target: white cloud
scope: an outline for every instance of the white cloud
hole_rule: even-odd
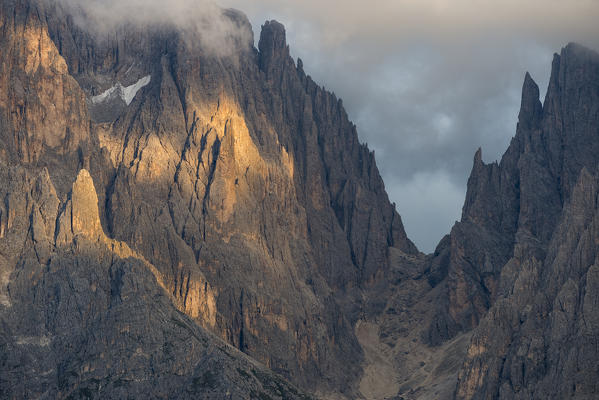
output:
[[[65,6],[74,17],[75,22],[98,35],[109,35],[124,27],[139,29],[143,29],[149,26],[176,25],[187,40],[189,46],[200,44],[204,50],[211,51],[218,56],[227,56],[232,54],[237,47],[238,43],[252,43],[252,33],[249,27],[241,26],[226,14],[225,10],[210,0],[83,0],[45,0],[49,2],[56,2]]]

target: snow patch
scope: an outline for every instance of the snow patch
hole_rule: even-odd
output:
[[[120,97],[127,105],[127,106],[131,104],[136,95],[141,89],[149,84],[151,80],[151,75],[147,75],[136,82],[132,85],[125,87],[119,82],[99,95],[91,97],[91,102],[94,104],[102,103],[116,96]]]
[[[122,96],[121,96],[128,106],[130,104],[139,90],[149,84],[151,80],[151,76],[149,75],[142,78],[132,85],[124,88],[121,85],[122,92]]]

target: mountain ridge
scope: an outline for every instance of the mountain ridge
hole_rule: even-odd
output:
[[[176,305],[206,329],[306,387],[318,381],[325,391],[345,387],[349,394],[360,371],[361,349],[351,327],[362,307],[361,286],[380,282],[387,268],[387,247],[392,243],[411,253],[417,251],[406,236],[399,216],[389,203],[371,152],[359,144],[355,130],[338,100],[318,87],[288,56],[283,26],[272,23],[265,25],[259,46],[264,52],[242,51],[235,60],[187,50],[187,41],[178,41],[176,32],[164,30],[149,33],[150,38],[136,42],[139,31],[122,32],[122,39],[98,42],[51,7],[37,8],[37,2],[4,3],[3,19],[18,17],[25,32],[31,25],[49,34],[46,42],[16,32],[2,43],[21,43],[54,54],[62,51],[65,66],[59,71],[79,95],[83,124],[62,129],[81,139],[69,148],[59,148],[30,131],[30,138],[39,148],[34,156],[23,157],[15,164],[47,166],[61,202],[65,202],[71,184],[82,167],[90,171],[98,195],[101,226],[111,239],[123,242],[157,268]],[[86,100],[102,92],[129,73],[131,82],[150,73],[150,83],[140,90],[128,107],[119,109],[110,119],[94,122],[86,108]],[[214,294],[216,312],[207,312],[201,307],[207,288]],[[19,127],[9,123],[4,131],[4,148],[13,149],[10,132]],[[42,63],[27,78],[36,81],[40,71],[53,70]],[[43,117],[26,107],[26,116],[32,121],[44,121]],[[131,56],[149,60],[143,67],[131,63]],[[31,150],[24,141],[22,155]],[[18,64],[10,68],[13,74],[20,71]]]
[[[339,99],[316,84],[290,56],[283,25],[273,20],[263,25],[257,50],[250,42],[234,41],[237,50],[223,58],[194,45],[172,26],[143,31],[132,25],[101,41],[80,27],[55,4],[31,0],[10,0],[0,5],[0,49],[11,56],[0,60],[0,144],[0,161],[9,170],[1,176],[4,202],[0,208],[0,346],[6,350],[0,362],[0,374],[13,396],[43,394],[45,386],[56,397],[151,396],[142,384],[158,374],[154,396],[206,396],[210,398],[302,398],[304,394],[271,371],[322,397],[341,395],[347,398],[526,398],[542,392],[582,398],[592,392],[595,373],[572,373],[574,366],[548,354],[566,337],[578,338],[572,349],[588,355],[572,358],[588,365],[594,354],[589,345],[597,332],[579,324],[596,316],[593,256],[596,146],[594,142],[599,75],[598,54],[571,43],[555,56],[548,93],[542,106],[537,84],[525,74],[517,133],[500,163],[483,164],[480,150],[475,156],[461,219],[430,255],[421,254],[407,236],[394,205],[390,203],[372,153],[362,144]],[[127,102],[92,111],[92,99],[117,84],[128,87],[150,75],[149,81]],[[227,10],[223,15],[244,30],[250,25],[243,13]],[[581,313],[546,322],[562,303]],[[559,367],[569,377],[562,386],[553,383]],[[20,370],[33,380],[27,385],[15,378]],[[109,348],[112,344],[131,356],[125,360]],[[572,272],[567,261],[575,251],[580,252]],[[548,297],[541,300],[524,292],[529,288]],[[530,346],[529,358],[522,359],[520,348]],[[536,333],[543,332],[545,344],[534,342]],[[221,340],[251,357],[230,350]]]

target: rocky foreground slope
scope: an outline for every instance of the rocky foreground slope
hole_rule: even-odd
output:
[[[462,218],[432,255],[422,255],[408,239],[394,206],[389,202],[372,153],[361,143],[339,100],[313,82],[290,56],[283,26],[273,20],[264,24],[256,50],[247,17],[229,9],[222,15],[238,34],[228,37],[229,52],[220,55],[202,45],[201,32],[167,23],[154,26],[127,25],[105,35],[81,28],[81,19],[51,0],[5,0],[0,5],[0,281],[0,382],[2,397],[87,398],[157,397],[202,398],[307,398],[288,379],[307,393],[350,398],[497,398],[592,397],[597,379],[597,286],[593,268],[598,238],[594,226],[598,155],[599,57],[592,51],[570,44],[555,58],[549,91],[542,106],[536,84],[526,76],[517,134],[500,164],[485,165],[477,153]]]

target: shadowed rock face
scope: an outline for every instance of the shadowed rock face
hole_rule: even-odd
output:
[[[544,104],[539,101],[539,89],[528,73],[523,84],[522,103],[516,134],[500,163],[483,164],[480,150],[476,153],[461,220],[439,244],[434,254],[424,257],[394,256],[382,314],[370,319],[379,330],[379,342],[374,341],[367,335],[358,335],[365,349],[374,349],[367,353],[367,361],[377,354],[381,358],[367,366],[365,376],[371,381],[375,378],[367,372],[385,368],[396,370],[399,396],[411,399],[447,398],[470,399],[595,398],[597,391],[597,331],[593,323],[599,311],[596,307],[595,269],[598,238],[596,229],[599,128],[599,54],[575,44],[569,44],[554,59],[551,79]],[[364,381],[371,393],[376,393],[377,387]],[[387,379],[381,372],[378,386]]]
[[[505,254],[510,259],[493,278],[495,288],[491,294],[494,303],[475,331],[458,384],[456,398],[593,398],[597,392],[597,331],[592,323],[599,312],[595,304],[596,293],[595,272],[597,241],[596,217],[597,209],[597,173],[599,142],[599,54],[572,43],[554,57],[550,83],[543,107],[538,99],[538,89],[528,75],[524,86],[517,134],[496,171],[504,181],[515,182],[512,196],[501,195],[499,201],[503,204],[516,204],[518,207],[503,207],[502,213],[517,222],[511,251]],[[483,191],[470,196],[488,196]]]
[[[440,306],[436,327],[430,327],[429,336],[430,343],[438,343],[462,330],[474,328],[497,297],[502,268],[515,254],[516,249],[525,246],[528,252],[539,260],[543,259],[573,188],[583,168],[594,171],[597,165],[597,121],[596,109],[599,105],[598,92],[598,62],[596,53],[571,43],[554,58],[551,79],[544,106],[539,102],[539,89],[527,73],[523,87],[522,103],[516,135],[499,164],[484,165],[479,152],[475,157],[461,222],[454,226],[449,239],[437,253],[449,252],[445,262],[438,262],[432,266],[434,281],[438,283],[445,274],[448,301]]]

